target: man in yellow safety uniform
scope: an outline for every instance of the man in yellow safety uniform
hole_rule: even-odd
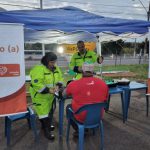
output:
[[[78,41],[77,43],[77,47],[79,51],[80,52],[76,52],[72,57],[69,65],[70,70],[73,70],[76,74],[75,79],[80,79],[82,76],[82,66],[84,62],[93,63],[97,62],[97,63],[101,64],[103,61],[103,57],[101,56],[97,56],[97,54],[93,51],[88,51],[85,49],[85,45],[83,41]]]
[[[54,139],[54,135],[51,132],[54,128],[51,123],[53,123],[52,122],[53,112],[52,108],[53,104],[55,89],[56,86],[62,84],[63,80],[61,71],[58,66],[55,65],[57,58],[57,56],[52,52],[48,52],[41,60],[41,65],[38,65],[33,68],[30,72],[31,81],[30,92],[34,108],[38,116],[44,130],[45,137],[49,139],[49,140],[53,140]]]

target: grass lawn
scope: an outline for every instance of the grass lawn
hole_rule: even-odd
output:
[[[148,64],[138,64],[136,65],[117,65],[116,68],[113,64],[113,66],[104,66],[102,67],[102,71],[128,71],[136,74],[135,75],[134,77],[129,77],[130,80],[141,80],[146,81],[148,77]]]

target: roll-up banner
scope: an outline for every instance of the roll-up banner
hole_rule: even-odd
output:
[[[27,108],[26,94],[25,87],[25,73],[24,52],[24,36],[23,25],[21,24],[7,24],[3,23],[1,24],[0,25],[0,116],[5,116],[19,113],[26,112]]]

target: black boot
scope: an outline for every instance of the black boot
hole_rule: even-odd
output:
[[[54,131],[55,127],[56,126],[52,125],[50,127],[50,131]]]
[[[49,114],[49,118],[51,126],[50,124],[50,130],[53,131],[54,131],[55,127],[53,124],[53,110],[54,112],[53,108],[52,108]],[[54,104],[53,103],[53,105],[54,105]]]
[[[43,127],[45,137],[50,140],[54,140],[55,137],[54,136],[51,132],[49,128],[50,126],[50,122],[48,117],[46,118],[40,119],[40,121],[42,124],[42,129]]]
[[[49,128],[50,131],[54,131],[55,127],[54,125],[51,125]],[[44,127],[42,119],[39,119],[39,120],[41,123],[41,129],[44,129]]]
[[[46,138],[50,140],[54,140],[55,138],[55,137],[49,130],[49,128],[45,128],[44,130],[44,134]]]

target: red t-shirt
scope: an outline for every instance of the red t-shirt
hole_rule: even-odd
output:
[[[81,106],[88,104],[103,102],[107,100],[108,96],[108,87],[104,81],[98,78],[94,77],[83,77],[82,79],[76,80],[72,82],[67,86],[66,93],[68,96],[71,95],[73,99],[72,102],[72,108],[75,113]],[[84,113],[80,113],[80,115],[75,115],[75,117],[78,121],[83,122],[85,117],[86,113],[82,112]]]

